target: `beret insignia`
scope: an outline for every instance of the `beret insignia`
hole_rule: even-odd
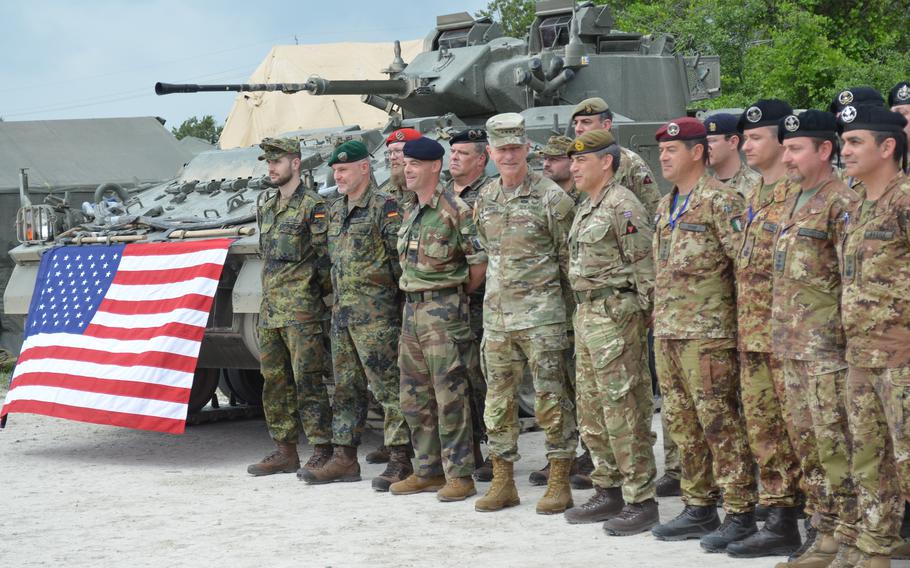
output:
[[[841,112],[840,116],[841,120],[845,123],[851,123],[856,118],[857,112],[855,107],[851,106],[846,106]]]
[[[584,143],[580,140],[576,140],[574,143],[574,147],[576,151],[582,151],[586,148],[585,147]]]
[[[902,85],[896,94],[896,99],[902,101],[910,99],[910,86],[906,85]]]
[[[678,135],[680,131],[680,127],[675,123],[672,122],[668,124],[667,129],[667,134],[670,136],[674,137]]]
[[[789,115],[791,116],[786,117],[784,121],[784,125],[785,129],[789,132],[794,132],[798,130],[800,126],[800,122],[798,118],[794,115]]]
[[[401,131],[397,131],[395,134],[395,138],[400,141],[405,139],[405,134]]]
[[[756,106],[751,106],[746,112],[746,119],[751,123],[756,123],[760,121],[762,117],[762,110]]]
[[[851,91],[847,90],[848,91],[842,91],[838,96],[838,102],[842,105],[848,105],[853,102],[854,96]]]
[[[340,152],[337,157],[339,161],[344,162],[348,161],[347,160],[348,156],[346,152]]]
[[[710,122],[708,127],[708,131],[712,132],[716,132],[717,128],[717,124],[714,122]]]

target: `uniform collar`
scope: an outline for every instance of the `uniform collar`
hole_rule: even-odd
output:
[[[350,200],[348,196],[344,196],[347,206],[347,210],[349,213],[359,207],[367,207],[371,198],[374,193],[375,187],[374,183],[371,180],[363,193],[357,201]]]

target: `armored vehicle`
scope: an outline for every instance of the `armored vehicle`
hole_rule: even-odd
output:
[[[541,145],[553,134],[571,134],[570,114],[575,103],[599,95],[608,101],[614,114],[614,130],[622,145],[632,148],[656,167],[656,143],[652,135],[661,123],[684,114],[692,102],[717,95],[719,90],[719,64],[716,57],[685,57],[675,53],[672,36],[623,33],[613,29],[614,18],[609,7],[563,0],[539,0],[534,19],[525,39],[505,37],[498,22],[464,13],[440,16],[424,42],[424,50],[407,64],[396,49],[385,80],[331,80],[313,76],[299,84],[178,85],[159,83],[154,87],[158,95],[207,91],[276,91],[322,95],[361,94],[363,102],[387,111],[390,119],[383,129],[362,130],[358,126],[282,133],[300,138],[305,182],[320,191],[332,191],[331,170],[324,164],[336,144],[348,139],[361,139],[372,152],[375,176],[380,184],[389,176],[384,157],[384,137],[395,128],[411,127],[440,140],[465,127],[482,127],[490,116],[503,112],[520,112],[525,118],[529,137]],[[260,293],[258,243],[255,227],[257,205],[270,190],[264,164],[256,159],[259,149],[251,148],[205,152],[192,160],[176,180],[134,194],[115,187],[100,187],[94,203],[83,211],[68,204],[48,204],[22,208],[17,224],[21,245],[10,253],[17,264],[5,297],[9,313],[26,314],[42,251],[58,243],[87,243],[94,239],[151,240],[230,234],[238,236],[231,248],[207,328],[198,365],[192,408],[197,409],[210,398],[220,379],[239,400],[258,401],[258,352],[256,334]]]

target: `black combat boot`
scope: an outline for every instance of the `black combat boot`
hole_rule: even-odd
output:
[[[801,539],[798,528],[798,507],[772,507],[762,529],[741,541],[733,542],[727,546],[726,551],[731,557],[746,558],[772,556],[788,556],[798,550],[801,544]]]
[[[756,522],[766,522],[772,507],[759,504],[757,504],[754,511],[754,517]]]
[[[719,527],[720,521],[715,506],[704,506],[686,505],[683,510],[677,517],[666,523],[660,524],[651,529],[652,534],[659,540],[673,541],[680,540],[700,538]]]
[[[621,488],[603,488],[595,485],[595,493],[586,503],[565,511],[564,516],[569,524],[578,524],[600,522],[605,521],[620,513],[625,505],[622,495]]]
[[[659,515],[657,502],[653,499],[638,503],[627,503],[619,514],[606,521],[603,526],[604,531],[611,536],[628,536],[638,534],[647,531],[659,523]]]
[[[753,511],[743,513],[730,513],[726,514],[723,522],[719,528],[706,535],[700,539],[700,544],[703,549],[709,552],[723,552],[730,543],[743,540],[757,532],[757,528]]]
[[[672,477],[668,474],[666,474],[656,481],[656,493],[658,497],[664,497],[681,496],[681,488],[680,479]]]
[[[579,490],[591,489],[594,486],[590,477],[594,470],[594,465],[589,451],[586,448],[583,453],[574,460],[572,471],[569,479],[571,488]]]

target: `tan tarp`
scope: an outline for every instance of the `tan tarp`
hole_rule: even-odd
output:
[[[304,92],[289,95],[278,92],[239,93],[226,122],[218,144],[223,148],[247,147],[258,143],[265,137],[288,131],[356,124],[365,129],[380,126],[386,122],[387,116],[383,111],[362,103],[358,95],[342,96],[314,96]],[[249,79],[248,83],[303,83],[311,74],[330,79],[389,79],[380,71],[391,63],[394,56],[392,43],[336,43],[312,45],[275,46]],[[402,58],[408,63],[422,50],[423,40],[402,41]]]

